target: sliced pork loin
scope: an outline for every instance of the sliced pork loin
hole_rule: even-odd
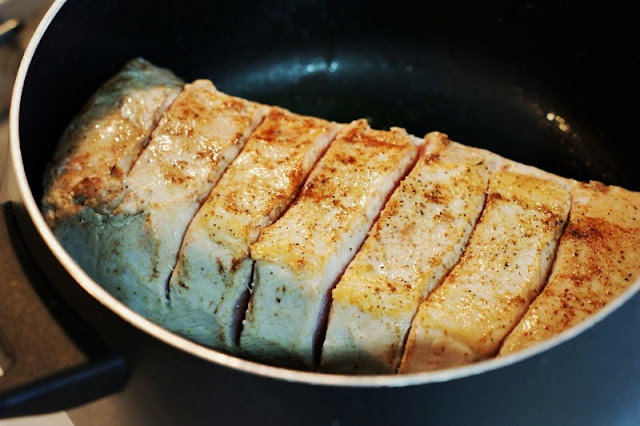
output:
[[[198,80],[186,87],[163,116],[148,145],[135,164],[128,177],[128,192],[120,205],[108,219],[96,279],[108,290],[135,310],[155,321],[162,321],[166,313],[166,286],[175,263],[185,230],[201,204],[231,162],[239,153],[249,136],[258,125],[267,111],[266,107],[221,93],[207,80]]]
[[[396,127],[390,131],[372,130],[363,119],[344,126],[239,99],[217,91],[211,82],[202,80],[186,85],[170,72],[136,58],[99,89],[65,131],[44,177],[43,214],[56,236],[79,265],[110,292],[143,315],[203,344],[239,353],[256,360],[290,367],[315,368],[322,352],[322,370],[345,373],[405,373],[446,368],[513,352],[558,334],[602,307],[640,278],[640,194],[596,183],[578,183],[451,141],[441,133],[428,134],[425,154],[416,162],[423,141]],[[560,241],[554,268],[550,268],[572,201],[573,205],[568,226]],[[537,297],[551,269],[549,283]]]
[[[339,129],[339,125],[315,118],[300,116],[279,108],[273,108],[249,139],[243,151],[230,166],[188,228],[170,284],[171,317],[166,324],[170,329],[204,344],[233,351],[237,342],[240,324],[245,312],[254,263],[249,253],[249,245],[257,240],[263,228],[273,223],[291,203],[313,167]]]
[[[632,192],[613,186],[606,186],[597,182],[575,183],[571,191],[572,205],[568,226],[560,241],[556,258],[548,284],[533,303],[521,321],[505,341],[499,355],[515,352],[550,338],[579,323],[614,299],[640,278],[640,193]]]
[[[326,336],[322,352],[321,369],[325,371],[353,374],[395,373],[401,358],[407,332],[419,304],[441,281],[460,257],[483,207],[493,158],[485,152],[450,143],[444,134],[433,133],[426,136],[426,153],[392,195],[363,246],[347,269],[333,292],[333,299]],[[441,145],[445,146],[430,155],[428,151]]]
[[[252,358],[276,364],[309,368],[315,367],[324,328],[331,289],[357,251],[389,195],[414,162],[417,156],[419,139],[410,137],[404,130],[396,128],[389,131],[371,130],[364,120],[354,122],[341,132],[311,174],[296,201],[284,215],[270,227],[265,228],[259,240],[250,247],[255,266],[252,295],[240,339],[240,349]]]
[[[491,176],[485,208],[460,261],[443,282],[420,306],[411,327],[400,368],[400,373],[406,373],[439,369],[466,364],[495,355],[504,339],[522,316],[545,283],[554,255],[558,239],[563,230],[570,207],[570,198],[567,189],[553,181],[509,171],[499,171]]]
[[[126,176],[148,141],[151,133],[161,116],[178,95],[184,83],[169,71],[156,67],[142,59],[134,59],[125,65],[122,70],[100,87],[66,129],[59,142],[53,159],[44,175],[44,194],[41,207],[46,220],[60,241],[75,260],[91,274],[95,273],[96,263],[100,247],[96,233],[102,224],[103,215],[108,215],[122,201],[127,183]]]

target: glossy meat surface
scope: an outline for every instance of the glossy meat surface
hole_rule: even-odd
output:
[[[126,64],[121,71],[100,87],[66,129],[60,140],[54,157],[45,174],[42,210],[46,220],[56,236],[76,262],[94,277],[100,261],[101,243],[108,217],[124,198],[128,184],[127,176],[149,139],[161,116],[182,90],[183,82],[169,71],[155,66],[142,59],[134,59]]]
[[[363,119],[353,123],[341,132],[311,174],[295,203],[275,224],[265,229],[258,241],[251,246],[251,254],[255,261],[254,286],[240,340],[241,350],[253,358],[273,363],[311,368],[315,365],[332,287],[360,246],[388,196],[413,163],[417,154],[415,143],[404,130],[379,131],[370,129]]]
[[[265,107],[221,93],[208,80],[198,80],[187,86],[162,118],[150,141],[128,176],[129,188],[123,202],[109,219],[103,240],[97,279],[104,287],[135,310],[158,322],[166,315],[166,288],[185,230],[202,203],[227,167],[241,150],[250,134],[258,125],[266,112]]]
[[[511,353],[548,339],[577,324],[600,309],[631,286],[640,276],[640,195],[614,186],[609,187],[596,182],[588,183],[576,183],[572,190],[573,205],[568,226],[560,241],[556,259],[548,284],[504,343],[500,351],[501,355]]]
[[[499,171],[491,176],[485,208],[460,261],[443,282],[419,308],[411,328],[400,368],[401,373],[432,370],[466,364],[495,355],[505,337],[515,325],[544,285],[554,256],[556,245],[564,226],[570,207],[569,194],[565,189],[551,181],[511,172]]]
[[[483,207],[489,176],[488,160],[485,155],[455,144],[449,144],[437,152],[423,156],[393,194],[364,244],[334,290],[328,329],[323,347],[321,369],[325,371],[356,374],[394,373],[398,367],[407,332],[419,304],[435,288],[459,259]],[[443,135],[433,134],[425,137],[428,149],[438,144]]]
[[[100,87],[67,128],[58,145],[54,159],[45,176],[45,192],[42,202],[43,212],[50,226],[55,228],[61,221],[80,213],[84,206],[100,213],[108,213],[121,202],[126,184],[126,177],[137,158],[148,142],[151,133],[161,116],[175,99],[182,87],[183,82],[169,71],[156,67],[142,59],[135,59],[126,64],[121,71]]]
[[[178,261],[170,282],[171,319],[166,325],[171,329],[204,344],[233,350],[236,346],[240,323],[244,316],[253,268],[248,246],[257,240],[263,228],[273,223],[292,202],[311,170],[325,150],[339,128],[337,124],[310,117],[300,116],[278,108],[273,108],[250,138],[242,152],[227,170],[191,223],[184,240]]]

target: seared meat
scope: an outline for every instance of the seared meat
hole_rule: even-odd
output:
[[[555,253],[555,248],[570,209],[569,193],[565,188],[551,181],[506,171],[499,171],[492,175],[485,208],[460,261],[443,282],[419,308],[411,327],[400,369],[401,373],[439,369],[469,363],[495,355],[503,340],[527,309],[544,284]]]
[[[353,123],[340,133],[311,174],[295,203],[275,224],[264,229],[260,239],[251,246],[251,255],[255,261],[254,286],[240,341],[241,350],[253,358],[278,364],[295,365],[311,368],[315,365],[332,287],[360,246],[387,197],[415,160],[417,153],[415,143],[404,130],[379,131],[370,129],[363,119]]]
[[[518,350],[558,334],[600,309],[640,278],[640,194],[597,183],[582,184],[450,140],[442,133],[427,134],[426,142],[397,127],[388,131],[372,130],[364,119],[341,125],[222,94],[207,80],[198,80],[186,86],[171,73],[136,58],[100,88],[65,131],[46,175],[42,211],[52,230],[79,265],[116,297],[153,321],[200,343],[267,363],[333,372],[368,374],[423,371],[451,367]],[[570,221],[562,235],[572,201]]]
[[[207,345],[234,350],[241,321],[244,317],[253,268],[253,261],[249,254],[249,245],[257,240],[263,228],[273,223],[292,202],[310,171],[335,135],[339,125],[318,119],[300,116],[278,108],[273,108],[248,141],[243,151],[228,169],[192,222],[186,234],[180,253],[179,260],[170,282],[170,294],[172,317],[166,324],[170,329]]]
[[[128,176],[128,192],[120,206],[109,219],[103,241],[96,279],[113,294],[134,309],[157,321],[166,315],[165,297],[168,280],[173,269],[185,230],[201,204],[232,160],[238,155],[250,134],[258,125],[266,112],[265,107],[218,92],[210,81],[199,80],[187,86],[163,116],[150,141]]]
[[[394,373],[399,364],[406,335],[419,303],[436,287],[459,259],[483,207],[489,176],[490,155],[455,144],[448,144],[445,135],[434,133],[426,136],[427,149],[437,151],[442,140],[446,146],[439,152],[424,156],[394,192],[369,236],[334,290],[327,333],[323,347],[321,369],[326,371],[363,374]]]
[[[613,186],[609,187],[596,182],[586,184],[577,182],[571,190],[573,203],[568,226],[560,241],[556,258],[548,284],[532,304],[523,318],[506,340],[500,351],[501,355],[514,352],[550,338],[580,322],[607,304],[640,278],[640,193],[635,193]]]
[[[122,199],[126,176],[146,144],[160,117],[177,96],[184,83],[169,71],[154,66],[142,59],[135,59],[126,64],[122,70],[98,89],[64,133],[58,145],[54,159],[45,176],[45,194],[42,201],[44,215],[51,227],[55,227],[60,221],[80,213],[84,206],[101,213],[109,213]]]
[[[100,247],[100,236],[104,215],[108,215],[122,201],[127,183],[126,176],[146,144],[160,117],[180,92],[183,82],[168,70],[155,67],[143,59],[135,59],[126,64],[121,71],[99,88],[67,128],[58,144],[55,155],[45,174],[42,210],[46,220],[70,255],[90,274],[95,274]]]

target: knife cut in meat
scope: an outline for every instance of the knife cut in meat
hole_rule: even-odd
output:
[[[199,80],[187,85],[164,115],[152,135],[151,140],[128,175],[128,193],[108,221],[108,229],[103,240],[97,279],[108,290],[135,310],[156,321],[161,321],[166,312],[166,288],[187,226],[226,168],[239,153],[249,136],[262,120],[267,111],[267,107],[221,93],[207,80]]]
[[[485,208],[460,261],[443,282],[420,306],[411,327],[400,368],[401,373],[432,370],[466,364],[495,355],[504,339],[521,317],[545,283],[554,255],[556,246],[570,209],[570,197],[566,189],[552,181],[506,171],[499,171],[491,176]]]
[[[573,203],[568,226],[560,241],[556,258],[548,284],[532,304],[526,314],[505,341],[500,351],[500,355],[511,353],[548,339],[577,324],[600,309],[637,281],[640,275],[640,194],[613,186],[606,186],[597,182],[587,183],[575,183],[571,191]]]
[[[123,69],[99,88],[64,132],[57,147],[56,153],[44,176],[44,195],[42,201],[42,210],[45,218],[57,237],[73,258],[92,274],[95,270],[100,245],[97,237],[104,215],[109,214],[122,201],[127,183],[126,176],[148,141],[151,134],[161,116],[181,91],[183,82],[168,70],[156,67],[142,59],[134,59],[126,64]]]
[[[249,253],[249,245],[257,240],[262,229],[274,222],[292,202],[309,173],[338,131],[340,125],[320,119],[302,116],[274,107],[249,139],[243,151],[228,169],[188,228],[170,284],[171,319],[167,323],[168,328],[204,344],[234,350],[238,340],[240,323],[244,317],[253,270],[253,261]]]
[[[449,140],[444,133],[432,132],[420,139],[395,126],[388,131],[372,129],[365,119],[340,124],[223,94],[207,79],[185,85],[174,73],[135,58],[96,91],[65,131],[45,175],[41,209],[50,228],[75,261],[99,284],[134,310],[179,335],[228,353],[280,366],[350,374],[411,373],[453,367],[515,352],[557,335],[587,318],[640,280],[640,194],[597,182],[581,183]]]
[[[77,214],[86,206],[99,212],[110,212],[122,199],[126,176],[148,141],[151,133],[161,116],[180,92],[183,82],[169,71],[154,66],[142,59],[134,59],[125,65],[122,70],[98,89],[64,133],[60,141],[54,158],[45,175],[46,192],[42,202],[43,211],[50,225],[55,226],[60,221]]]
[[[388,196],[416,159],[418,142],[401,129],[387,131],[371,130],[363,119],[353,123],[340,133],[311,174],[295,203],[274,225],[265,228],[259,240],[251,246],[252,257],[255,261],[254,285],[240,340],[240,349],[253,358],[283,365],[295,365],[308,368],[314,367],[317,360],[331,289],[361,244]]]
[[[458,260],[483,208],[492,158],[483,152],[452,143],[443,134],[433,133],[425,136],[427,148],[437,147],[439,141],[445,142],[445,147],[431,155],[427,152],[394,192],[369,236],[333,291],[333,299],[326,336],[322,352],[321,369],[325,371],[358,374],[394,373],[399,364],[407,332],[419,304],[440,282]]]

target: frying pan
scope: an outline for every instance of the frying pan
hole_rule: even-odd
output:
[[[189,0],[185,2],[57,0],[49,11],[27,49],[15,86],[11,111],[10,165],[3,181],[11,203],[3,209],[10,248],[18,254],[13,278],[26,270],[22,290],[29,310],[39,303],[44,305],[42,317],[59,321],[55,325],[37,324],[15,332],[31,316],[15,308],[3,318],[0,363],[6,367],[1,404],[4,417],[74,407],[68,413],[76,424],[337,424],[640,424],[640,283],[584,323],[543,344],[511,356],[445,371],[399,376],[341,376],[296,371],[262,365],[208,349],[163,330],[122,305],[79,269],[47,228],[36,206],[42,194],[41,177],[61,132],[91,93],[130,58],[140,55],[186,79],[209,78],[224,92],[341,122],[365,116],[376,129],[396,124],[419,136],[431,130],[440,130],[465,144],[487,148],[502,155],[565,176],[583,180],[594,179],[640,191],[635,162],[638,150],[634,131],[640,87],[640,50],[634,16],[608,2],[489,2],[457,1],[424,3],[335,1],[219,2]],[[7,390],[10,376],[38,352],[45,360],[61,354],[71,354],[40,379],[14,380],[18,387]],[[76,348],[58,350],[61,340]],[[63,331],[41,335],[49,326]],[[112,392],[116,394],[91,403],[86,402]]]

